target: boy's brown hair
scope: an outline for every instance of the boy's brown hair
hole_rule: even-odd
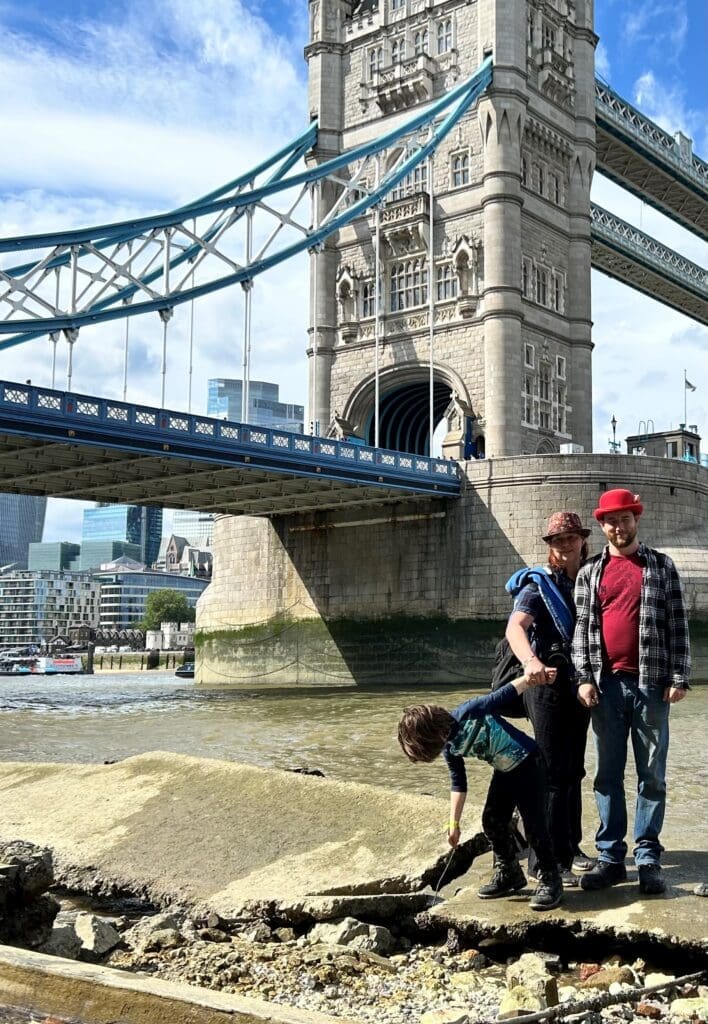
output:
[[[398,741],[406,757],[413,762],[431,762],[441,753],[456,722],[453,716],[443,707],[436,705],[419,705],[405,708],[398,727]]]

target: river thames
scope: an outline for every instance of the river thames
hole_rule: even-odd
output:
[[[135,754],[157,750],[244,762],[265,767],[319,769],[329,778],[368,783],[401,790],[443,796],[447,793],[447,773],[441,764],[411,766],[402,756],[396,740],[397,719],[404,705],[429,700],[451,708],[481,689],[444,688],[318,689],[249,692],[203,688],[169,674],[100,674],[92,676],[34,677],[0,677],[0,761],[102,762],[119,760]],[[707,848],[705,810],[708,787],[708,760],[705,755],[708,726],[708,685],[697,685],[684,701],[672,708],[667,831],[700,850]],[[587,757],[586,844],[594,831],[595,813],[591,790],[594,756],[590,737]],[[485,764],[473,761],[469,763],[470,788],[487,787],[490,772]],[[627,788],[634,788],[631,754]]]

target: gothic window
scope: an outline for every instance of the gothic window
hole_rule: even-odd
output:
[[[548,22],[544,21],[542,31],[542,44],[544,49],[554,50],[556,43],[556,32],[555,27]]]
[[[565,433],[566,425],[566,389],[564,385],[558,385],[557,390],[557,405],[555,410],[554,423],[554,429],[560,433]]]
[[[539,195],[544,196],[546,189],[546,170],[543,164],[539,163],[535,163],[533,166],[533,188]]]
[[[382,68],[384,63],[384,51],[382,46],[374,47],[368,51],[368,76],[370,81],[374,79],[376,72]]]
[[[469,154],[466,152],[454,154],[452,157],[452,188],[458,188],[469,184]]]
[[[414,38],[414,49],[416,55],[425,54],[429,53],[429,33],[427,28],[425,28],[416,32]]]
[[[392,13],[398,11],[405,9],[406,0],[390,0],[390,9]]]
[[[450,51],[452,48],[452,18],[447,18],[438,22],[437,27],[437,53],[440,54]]]
[[[428,187],[427,161],[424,161],[408,174],[402,180],[390,193],[390,197],[392,201],[399,200],[407,196],[421,192],[427,191]]]
[[[564,280],[562,274],[555,272],[552,275],[551,308],[557,312],[562,313],[564,306]]]
[[[525,380],[525,384],[523,396],[523,421],[530,425],[534,425],[534,408],[533,385],[533,379],[530,375],[526,375]]]
[[[561,205],[562,196],[560,178],[556,172],[549,175],[549,195],[552,201],[557,205]]]
[[[525,367],[533,369],[535,364],[534,359],[535,351],[533,345],[529,343],[525,343],[524,355],[525,361]]]
[[[556,359],[556,375],[559,380],[566,380],[566,362],[565,357],[557,356]]]
[[[536,267],[535,272],[535,298],[537,303],[544,306],[548,306],[549,274],[548,269],[541,267]]]
[[[527,43],[533,45],[534,29],[534,15],[533,11],[529,8],[527,16]]]
[[[533,299],[533,268],[532,261],[527,257],[522,257],[522,297],[528,299]]]
[[[436,273],[437,299],[441,301],[457,297],[458,291],[458,279],[453,267],[450,263],[438,265]]]
[[[550,429],[550,422],[551,424],[550,414],[547,409],[541,408],[539,414],[539,427],[546,429]]]
[[[375,285],[373,280],[363,281],[361,292],[362,298],[362,318],[374,317],[376,313]]]
[[[428,299],[428,291],[427,270],[423,259],[416,258],[393,264],[390,271],[390,310],[394,312],[425,304]]]
[[[522,186],[528,187],[529,182],[528,159],[526,155],[522,153],[521,164],[521,182]]]
[[[539,397],[542,402],[550,402],[551,398],[550,379],[550,364],[543,362],[540,367],[539,374]]]
[[[393,39],[391,45],[391,61],[393,64],[401,62],[405,59],[405,37],[398,37],[400,38]]]

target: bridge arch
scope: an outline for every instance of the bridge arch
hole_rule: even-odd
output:
[[[424,455],[429,453],[429,365],[418,362],[411,362],[385,368],[380,372],[379,443],[382,448]],[[350,397],[344,412],[344,418],[357,427],[357,432],[369,444],[375,444],[375,375],[371,374],[362,380]],[[440,424],[454,391],[466,406],[472,407],[466,387],[460,377],[449,366],[437,365],[433,371],[433,408],[435,425]]]

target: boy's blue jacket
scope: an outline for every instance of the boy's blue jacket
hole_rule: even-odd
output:
[[[516,572],[510,577],[505,586],[506,591],[515,598],[525,586],[531,583],[536,586],[555,627],[564,643],[570,644],[573,635],[574,623],[573,614],[560,590],[554,581],[548,569],[542,566],[531,568],[524,568]]]
[[[450,771],[452,792],[467,792],[467,779],[464,756],[473,756],[488,762],[495,770],[505,772],[513,770],[537,748],[536,742],[529,736],[499,716],[516,701],[518,695],[513,683],[509,683],[497,690],[465,702],[451,712],[456,724],[443,750],[443,755]]]

